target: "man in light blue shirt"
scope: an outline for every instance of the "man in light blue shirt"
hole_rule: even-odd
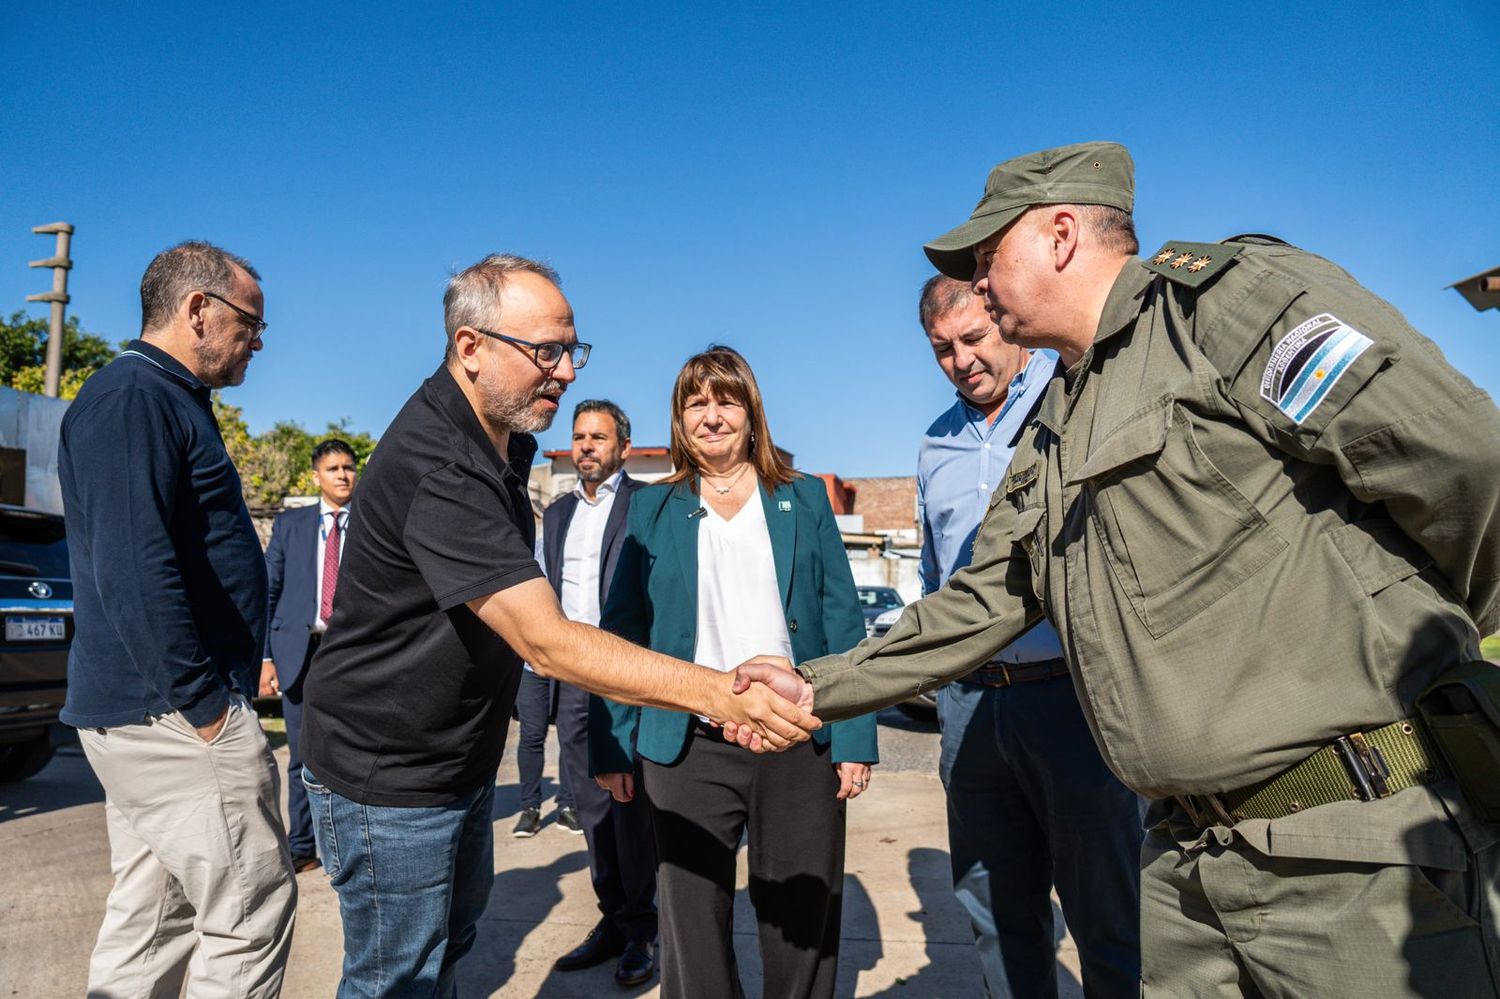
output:
[[[1138,860],[1142,835],[1138,799],[1108,771],[1087,728],[1054,629],[1044,619],[991,660],[937,693],[942,736],[940,772],[946,792],[954,892],[969,914],[990,997],[1056,997],[1055,935],[1050,893],[1054,884],[1078,948],[1085,992],[1090,996],[1137,996],[1139,987]],[[959,399],[928,428],[919,453],[918,495],[923,532],[921,571],[924,594],[933,592],[970,561],[975,534],[1013,453],[1017,438],[1045,393],[1058,362],[1052,351],[1031,352],[1003,341],[981,298],[967,284],[939,275],[924,284],[918,314],[940,367],[958,390]]]

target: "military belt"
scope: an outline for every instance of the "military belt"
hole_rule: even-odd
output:
[[[1069,670],[1065,659],[1058,657],[1053,659],[1021,663],[992,663],[981,667],[961,678],[960,682],[989,687],[1006,687],[1016,684],[1067,675]]]
[[[1348,800],[1369,801],[1387,797],[1399,791],[1446,777],[1449,771],[1419,721],[1405,719],[1371,731],[1349,733],[1328,744],[1303,761],[1257,785],[1219,794],[1177,796],[1177,800],[1199,828],[1219,824],[1231,826],[1246,819],[1277,819],[1321,805]]]

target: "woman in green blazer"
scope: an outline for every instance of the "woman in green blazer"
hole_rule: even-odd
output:
[[[630,799],[638,772],[653,815],[658,851],[663,997],[741,996],[731,937],[736,855],[742,836],[748,833],[751,900],[756,910],[768,997],[832,997],[840,926],[846,801],[865,791],[878,755],[874,715],[831,724],[784,753],[755,755],[728,743],[707,721],[682,712],[621,706],[596,697],[591,705],[590,768],[618,800]],[[771,442],[758,387],[745,359],[727,347],[713,347],[689,360],[678,377],[672,403],[672,477],[633,494],[628,529],[600,626],[657,651],[727,671],[759,653],[785,655],[795,663],[851,648],[864,637],[864,625],[845,551],[821,480],[792,472]]]

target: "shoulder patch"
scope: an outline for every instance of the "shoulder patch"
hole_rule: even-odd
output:
[[[1167,243],[1155,254],[1142,261],[1147,269],[1164,276],[1176,283],[1191,287],[1197,287],[1226,267],[1240,252],[1239,247],[1215,243],[1193,243],[1180,241]]]
[[[1297,326],[1283,337],[1274,347],[1260,382],[1260,395],[1299,426],[1312,414],[1355,360],[1373,344],[1373,340],[1330,313],[1320,313]]]

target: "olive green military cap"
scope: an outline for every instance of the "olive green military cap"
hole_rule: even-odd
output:
[[[1130,213],[1133,209],[1133,162],[1127,149],[1115,142],[1090,142],[1054,148],[1017,157],[994,166],[988,177],[983,196],[967,222],[924,246],[925,253],[937,270],[948,276],[965,281],[972,279],[975,265],[971,249],[1007,226],[1033,205],[1047,204],[1097,204],[1115,207]]]

